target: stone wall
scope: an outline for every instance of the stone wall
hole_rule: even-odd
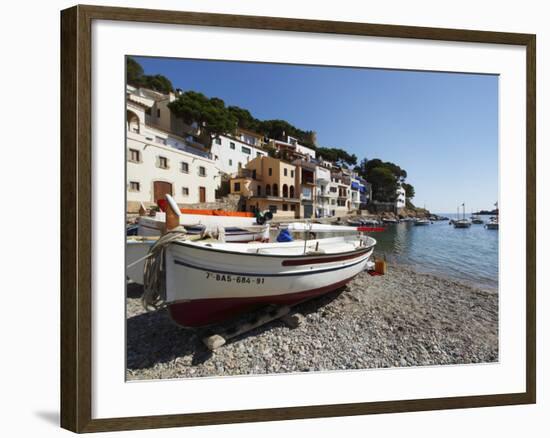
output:
[[[207,209],[216,210],[220,209],[226,211],[243,211],[244,203],[241,199],[240,195],[231,195],[231,194],[218,199],[214,202],[187,204],[178,203],[180,208],[193,209]],[[131,214],[139,212],[140,202],[133,202],[129,201],[127,204],[127,213]],[[156,206],[156,203],[144,202],[145,208],[150,208]]]

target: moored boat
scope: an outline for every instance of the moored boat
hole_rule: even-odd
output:
[[[499,228],[499,222],[498,217],[493,217],[487,222],[486,227],[487,229],[494,230],[498,230]]]
[[[462,204],[463,210],[463,216],[461,220],[460,217],[459,209],[457,207],[457,220],[453,221],[454,228],[461,228],[459,229],[469,228],[472,224],[467,218],[466,220],[465,207],[465,203]]]
[[[421,226],[430,225],[431,223],[429,219],[425,218],[418,218],[418,219],[414,221],[414,225],[417,226]]]
[[[455,228],[468,228],[472,225],[470,221],[466,219],[462,219],[458,220],[455,220],[453,224]]]
[[[472,217],[471,215],[471,220],[472,224],[484,224],[484,223],[483,219],[480,216],[474,215]]]

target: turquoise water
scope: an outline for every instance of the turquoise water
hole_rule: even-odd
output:
[[[498,230],[487,230],[482,224],[473,224],[469,229],[456,229],[446,221],[439,221],[427,226],[415,226],[411,223],[403,223],[392,225],[388,225],[386,231],[371,234],[378,242],[374,253],[379,256],[386,255],[387,260],[408,265],[419,271],[432,273],[472,284],[476,286],[493,289],[498,288]],[[456,218],[456,214],[441,214],[450,218]],[[485,222],[490,216],[482,216]]]

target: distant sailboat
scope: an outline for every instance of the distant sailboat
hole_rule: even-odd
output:
[[[457,208],[457,219],[454,223],[454,227],[457,228],[469,228],[472,224],[467,218],[466,220],[465,209],[465,203],[462,204],[463,210],[463,218],[459,219],[460,214],[459,213],[459,208]]]

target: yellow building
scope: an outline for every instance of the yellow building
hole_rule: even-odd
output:
[[[291,164],[275,158],[262,156],[249,161],[245,168],[239,171],[237,177],[230,179],[230,190],[232,194],[238,194],[246,198],[246,209],[253,212],[270,210],[276,218],[300,218],[300,206],[299,191],[296,186],[297,176],[297,167]]]

